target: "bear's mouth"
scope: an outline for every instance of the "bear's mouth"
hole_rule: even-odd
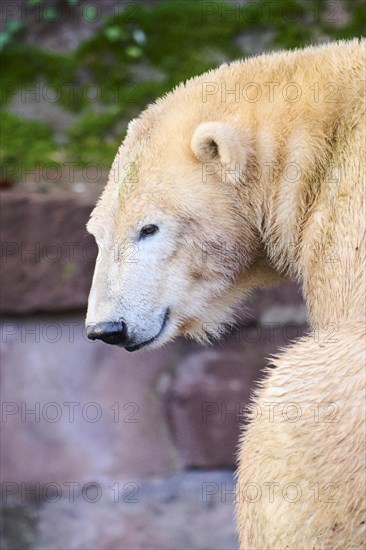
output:
[[[129,352],[137,351],[137,350],[141,349],[154,342],[160,337],[164,330],[170,315],[170,308],[168,307],[165,311],[161,327],[157,334],[153,337],[145,341],[135,345],[125,346],[125,349]]]

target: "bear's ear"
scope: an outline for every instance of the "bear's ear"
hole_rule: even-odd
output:
[[[206,122],[200,124],[194,131],[191,142],[191,148],[196,158],[201,162],[219,162],[225,165],[227,170],[228,178],[231,173],[236,182],[239,175],[237,172],[241,171],[245,168],[249,151],[249,140],[244,131],[239,134],[234,128],[226,124],[219,122]]]

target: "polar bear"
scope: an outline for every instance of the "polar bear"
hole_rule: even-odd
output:
[[[312,331],[273,359],[266,378],[254,394],[251,420],[240,441],[237,483],[237,520],[241,549],[336,549],[365,547],[365,405],[365,142],[365,40],[355,39],[287,52],[281,51],[223,65],[181,85],[149,107],[129,125],[127,135],[114,160],[108,183],[87,225],[100,248],[90,293],[86,322],[88,337],[134,350],[153,349],[182,334],[202,342],[221,335],[235,318],[235,307],[254,288],[270,285],[286,278],[302,283]]]

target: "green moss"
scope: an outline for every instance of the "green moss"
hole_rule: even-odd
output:
[[[365,36],[366,32],[366,5],[363,0],[361,3],[356,0],[352,6],[351,16],[351,20],[347,25],[341,28],[338,28],[328,23],[322,26],[323,31],[333,38],[336,39],[350,39],[354,37],[358,37]]]
[[[33,550],[38,547],[36,542],[37,538],[38,505],[34,504],[32,505],[24,505],[2,506],[2,517],[1,548],[4,550]]]
[[[57,90],[65,94],[67,89],[66,83],[71,81],[69,77],[74,65],[73,55],[47,51],[28,44],[16,43],[4,51],[1,55],[2,85],[0,88],[0,102],[3,107],[9,101],[14,93],[20,89],[25,90],[32,90],[31,86],[41,80],[51,85]],[[60,96],[61,103],[64,98]]]
[[[25,120],[15,115],[5,111],[1,116],[0,121],[0,131],[1,135],[0,152],[0,161],[2,165],[3,176],[11,176],[19,171],[25,171],[48,162],[54,162],[54,155],[56,147],[51,126],[46,123],[32,120]]]
[[[62,268],[61,276],[62,280],[67,281],[68,281],[74,278],[76,274],[76,264],[70,261],[68,261],[63,263]]]

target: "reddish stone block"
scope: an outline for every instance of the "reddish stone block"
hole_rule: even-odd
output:
[[[1,226],[2,243],[1,256],[1,312],[13,314],[46,311],[63,311],[84,308],[86,304],[92,277],[97,250],[93,237],[86,232],[85,226],[97,197],[69,192],[48,195],[37,193],[13,192],[1,192],[2,209]]]
[[[186,467],[214,468],[219,467],[233,467],[236,463],[236,456],[241,428],[245,423],[248,404],[255,385],[262,375],[261,370],[269,363],[268,356],[287,344],[292,339],[305,333],[306,325],[291,327],[291,331],[284,327],[244,327],[229,336],[222,345],[193,352],[180,362],[169,378],[163,381],[162,386],[167,416],[174,441],[181,453]]]

